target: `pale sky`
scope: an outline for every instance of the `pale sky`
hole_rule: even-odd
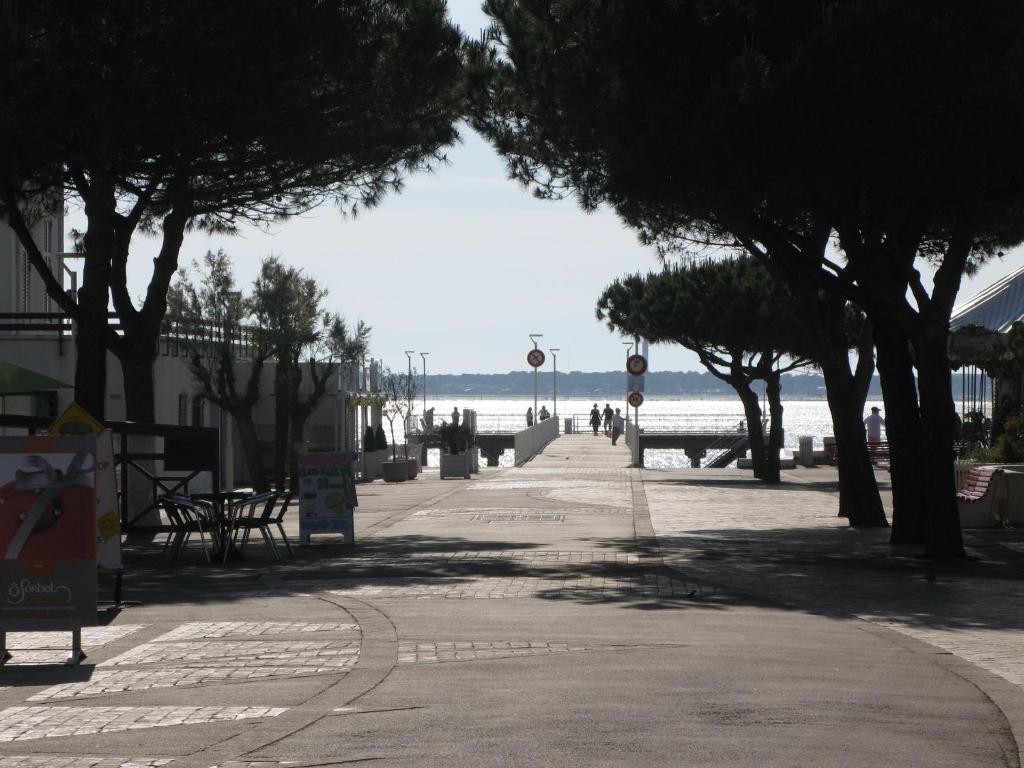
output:
[[[461,129],[463,141],[449,151],[449,163],[432,174],[409,177],[405,190],[353,219],[328,206],[263,232],[252,228],[233,238],[187,234],[180,257],[183,265],[212,249],[222,248],[232,257],[240,286],[250,286],[262,257],[272,253],[301,268],[330,289],[328,304],[351,321],[361,319],[372,325],[371,355],[402,371],[407,366],[403,349],[428,352],[428,373],[497,373],[526,369],[525,355],[532,346],[527,334],[542,333],[541,348],[558,347],[558,370],[611,370],[623,367],[625,346],[593,315],[598,295],[616,276],[659,268],[654,250],[642,247],[611,211],[584,214],[573,201],[538,201],[507,176],[503,162],[485,141],[468,128]],[[1024,252],[1020,249],[965,280],[960,296],[965,299],[1024,262]],[[158,243],[154,238],[133,243],[132,295],[143,296]],[[695,357],[679,347],[651,348],[651,370],[702,370]],[[486,23],[477,0],[449,0],[451,17],[465,32],[473,34]],[[72,210],[65,228],[85,228],[82,213]]]

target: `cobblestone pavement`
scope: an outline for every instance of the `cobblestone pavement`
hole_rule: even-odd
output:
[[[698,585],[662,574],[639,573],[631,576],[617,577],[575,575],[540,577],[498,577],[442,580],[435,579],[425,584],[410,584],[408,579],[376,579],[377,583],[370,585],[354,583],[346,588],[330,590],[332,594],[349,597],[394,599],[399,598],[486,599],[508,599],[532,596],[540,596],[554,599],[572,594],[583,598],[600,599],[604,596],[619,598],[623,596],[672,598],[691,596]]]
[[[266,707],[192,707],[184,706],[138,707],[98,706],[89,708],[61,706],[26,706],[8,708],[0,712],[0,742],[16,741],[117,732],[134,729],[204,724],[219,721],[234,721],[258,718],[271,718],[283,714],[287,709]]]
[[[7,647],[13,658],[7,663],[11,666],[55,664],[64,663],[70,649],[70,634],[49,632],[17,632],[8,634]],[[96,648],[121,639],[144,628],[144,625],[132,624],[125,624],[82,628],[82,648]]]
[[[133,758],[107,757],[69,757],[54,755],[39,756],[35,755],[12,755],[0,757],[0,768],[158,768],[172,762],[171,758]]]

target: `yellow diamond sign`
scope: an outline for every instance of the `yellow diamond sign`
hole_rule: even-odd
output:
[[[104,426],[89,414],[86,410],[76,403],[72,403],[48,428],[48,432],[52,435],[92,435],[99,436],[104,430]]]

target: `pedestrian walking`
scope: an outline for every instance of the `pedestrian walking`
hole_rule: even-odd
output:
[[[613,412],[609,403],[607,403],[603,410],[604,432],[606,436],[610,434],[612,426]]]
[[[590,422],[595,436],[597,435],[601,425],[601,413],[596,402],[594,404],[590,416]]]
[[[457,405],[453,410],[451,417],[453,426],[459,426],[460,420],[460,414],[458,410]]]
[[[624,432],[624,421],[621,415],[619,408],[616,408],[611,421],[611,436],[612,446],[616,445],[618,437]]]
[[[532,427],[534,422],[534,416],[532,406],[528,408],[526,414],[526,423],[527,427]]]
[[[880,414],[880,409],[872,406],[870,415],[865,418],[864,422],[867,432],[867,441],[870,443],[878,443],[882,442],[881,433],[882,429],[885,425],[885,420]]]

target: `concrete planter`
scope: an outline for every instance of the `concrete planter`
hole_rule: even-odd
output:
[[[418,457],[412,456],[406,460],[408,471],[408,479],[413,480],[418,476],[420,468]]]
[[[409,475],[408,464],[406,460],[402,459],[403,460],[387,461],[381,463],[383,478],[385,482],[403,482],[409,479]]]
[[[372,451],[364,451],[363,456],[363,479],[371,481],[381,476],[381,465],[388,456],[388,451],[384,450],[376,450]]]
[[[471,461],[468,453],[454,454],[442,454],[440,457],[440,479],[453,478],[459,478],[470,479],[471,473]]]

